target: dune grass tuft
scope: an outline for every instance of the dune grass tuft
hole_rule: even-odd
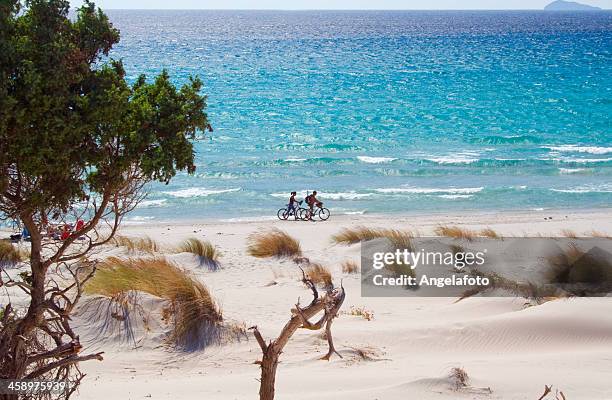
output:
[[[606,233],[594,230],[587,235],[595,238],[612,239],[612,235],[610,235]]]
[[[347,274],[351,274],[358,273],[360,269],[358,263],[352,260],[345,260],[342,264],[342,272]]]
[[[324,288],[329,288],[333,286],[331,273],[328,268],[318,263],[310,263],[307,267],[305,271],[307,278],[313,281],[315,284]]]
[[[135,238],[125,236],[117,235],[113,239],[112,243],[119,247],[125,247],[130,253],[134,253],[139,251],[151,254],[159,251],[160,247],[156,241],[147,236],[143,237]]]
[[[384,269],[392,273],[395,277],[408,276],[412,277],[416,277],[416,271],[410,265],[406,264],[401,264],[393,262],[389,264],[385,264]]]
[[[259,258],[279,257],[296,257],[301,256],[302,253],[299,242],[285,232],[277,229],[274,229],[266,232],[256,233],[249,236],[248,241],[248,252],[251,256]]]
[[[403,231],[395,229],[379,228],[371,228],[360,226],[353,228],[346,228],[331,237],[332,242],[336,244],[350,245],[375,239],[386,238],[397,248],[404,249],[411,249],[411,240],[414,236],[414,234],[408,231]]]
[[[459,298],[456,303],[470,297],[496,290],[508,293],[515,296],[539,302],[546,297],[556,297],[558,294],[557,290],[549,286],[539,285],[529,282],[519,282],[506,278],[494,273],[485,273],[477,271],[472,271],[470,275],[485,277],[489,279],[489,285],[485,286],[477,286],[471,289],[466,290]]]
[[[194,238],[189,238],[180,244],[176,250],[178,252],[192,253],[198,258],[200,265],[204,265],[214,271],[220,268],[219,257],[219,253],[215,247],[210,242]]]
[[[18,249],[13,244],[8,241],[0,240],[0,266],[12,266],[22,261],[26,258],[26,254]]]
[[[500,235],[494,230],[491,228],[489,227],[484,229],[479,232],[479,236],[480,236],[492,239],[500,239]]]
[[[561,231],[561,235],[568,238],[575,239],[579,236],[577,234],[575,231],[568,229],[564,229]]]
[[[167,306],[164,312],[172,326],[168,342],[179,348],[187,350],[195,350],[220,341],[222,332],[221,324],[223,320],[221,312],[217,304],[206,287],[200,282],[191,277],[186,271],[164,258],[148,258],[121,259],[112,257],[105,260],[99,265],[94,277],[86,284],[85,293],[102,295],[111,298],[121,298],[127,293],[133,291],[144,292],[167,301]]]
[[[434,231],[438,236],[442,236],[447,237],[458,239],[463,239],[468,241],[472,241],[477,235],[477,233],[471,230],[463,228],[456,226],[449,226],[439,225]]]
[[[560,288],[570,296],[584,297],[604,295],[608,294],[612,292],[612,267],[606,252],[602,252],[596,248],[586,252],[580,248],[575,244],[571,244],[559,253],[548,258],[548,267],[544,274],[544,278],[547,283]]]

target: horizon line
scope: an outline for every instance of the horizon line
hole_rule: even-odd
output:
[[[316,9],[300,8],[290,9],[268,8],[105,8],[99,7],[103,10],[108,11],[117,11],[121,10],[134,11],[285,11],[289,12],[294,11],[543,11],[555,13],[572,13],[591,12],[612,11],[610,8],[603,8],[588,10],[546,10],[543,8],[533,8],[529,9],[525,8],[507,9],[482,9],[478,8],[468,9],[411,9],[395,8],[377,9],[373,8],[357,9],[352,9],[348,8],[342,9]],[[73,8],[78,10],[78,7]]]

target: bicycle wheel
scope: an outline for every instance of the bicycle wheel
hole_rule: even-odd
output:
[[[286,208],[282,208],[278,210],[277,215],[280,220],[287,220],[289,213],[287,209]]]
[[[326,208],[321,208],[318,213],[319,218],[324,221],[328,220],[331,214],[329,210]]]
[[[299,219],[304,220],[302,221],[306,221],[308,220],[308,216],[309,210],[304,208],[300,208],[299,211]]]

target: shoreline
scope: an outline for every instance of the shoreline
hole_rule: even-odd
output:
[[[332,215],[329,221],[321,221],[321,223],[350,222],[361,220],[365,223],[377,220],[390,220],[394,221],[412,218],[421,221],[438,218],[447,219],[457,218],[463,220],[474,222],[492,217],[515,219],[529,218],[553,218],[551,222],[567,216],[601,216],[612,218],[612,207],[607,208],[563,209],[528,210],[522,209],[518,210],[482,211],[469,211],[465,210],[455,211],[439,211],[427,212],[419,211],[388,214],[382,213],[342,214],[334,215],[332,210]],[[123,227],[187,226],[194,225],[246,224],[277,223],[308,222],[306,221],[281,221],[275,215],[239,218],[203,218],[171,221],[167,220],[152,220],[136,221],[126,220],[122,223]]]

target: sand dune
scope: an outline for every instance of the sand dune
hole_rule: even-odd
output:
[[[396,218],[368,217],[345,217],[324,223],[274,222],[170,224],[124,226],[122,235],[149,235],[167,247],[193,235],[211,240],[221,251],[221,271],[213,272],[202,266],[189,254],[170,254],[166,256],[189,269],[209,287],[221,306],[225,318],[248,326],[257,324],[266,339],[275,337],[290,315],[289,311],[299,297],[305,301],[311,295],[299,281],[299,271],[293,262],[286,260],[260,260],[246,255],[246,242],[249,234],[272,226],[282,228],[300,240],[305,256],[329,266],[336,281],[342,280],[347,292],[342,314],[334,324],[334,340],[342,358],[334,357],[328,362],[317,359],[327,351],[327,344],[319,332],[297,331],[282,355],[277,378],[277,399],[386,399],[538,399],[546,383],[564,391],[568,399],[599,400],[612,398],[608,374],[612,355],[612,298],[586,298],[552,301],[536,306],[527,305],[523,298],[472,298],[456,303],[454,298],[361,298],[359,274],[342,274],[340,264],[347,259],[359,260],[359,245],[345,247],[332,244],[329,237],[344,227],[360,225],[416,229],[428,235],[438,223],[453,223],[472,228],[492,227],[504,234],[541,233],[556,233],[563,229],[612,232],[612,223],[603,212],[534,213],[495,215],[430,216]],[[77,398],[96,400],[112,398],[131,399],[252,399],[257,397],[259,369],[253,362],[261,358],[260,349],[253,338],[189,353],[170,351],[163,346],[164,326],[153,322],[146,327],[134,317],[134,337],[127,340],[113,329],[103,330],[103,321],[92,322],[92,312],[82,312],[74,321],[87,348],[106,351],[104,362],[85,362],[82,366],[87,375]],[[469,386],[457,388],[448,374],[453,367],[462,367],[470,376]],[[159,309],[159,300],[145,297],[143,305],[154,322]],[[351,306],[362,307],[375,313],[372,321],[347,313]],[[109,249],[109,254],[121,254],[121,249]]]

